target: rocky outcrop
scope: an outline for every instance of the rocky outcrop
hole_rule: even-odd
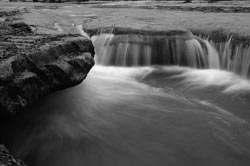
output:
[[[0,165],[3,166],[26,166],[26,165],[23,161],[15,159],[9,152],[6,148],[5,146],[1,145],[0,146]]]
[[[91,41],[84,37],[79,37],[79,35],[69,35],[65,34],[59,35],[55,35],[35,34],[27,24],[23,23],[13,23],[13,16],[19,14],[19,11],[0,11],[0,38],[0,120],[2,121],[7,119],[27,106],[32,104],[42,96],[46,95],[54,91],[62,89],[76,85],[83,81],[94,64],[93,55],[94,57],[94,49]],[[20,160],[16,160],[0,142],[0,166],[25,166],[25,163]]]
[[[142,35],[165,36],[169,36],[169,37],[173,36],[177,36],[188,37],[188,38],[193,37],[191,33],[189,31],[185,30],[171,30],[167,31],[163,30],[162,31],[158,30],[137,29],[138,28],[123,27],[109,26],[109,27],[91,28],[84,28],[84,31],[88,33],[90,36],[107,33],[111,33],[115,35]]]
[[[27,106],[33,103],[42,96],[46,95],[53,91],[58,90],[77,85],[84,80],[94,63],[93,57],[94,55],[94,49],[91,41],[86,38],[73,35],[38,35],[32,33],[27,25],[22,23],[14,24],[2,23],[2,27],[0,33],[0,72],[0,110],[1,118],[15,114]]]

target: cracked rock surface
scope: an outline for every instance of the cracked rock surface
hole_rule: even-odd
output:
[[[24,162],[20,160],[16,160],[9,152],[6,148],[5,146],[1,145],[0,146],[0,166],[27,166]]]
[[[36,35],[31,32],[26,24],[19,23],[17,24],[1,24],[6,27],[1,29],[10,29],[10,32],[0,32],[1,37],[0,42],[0,59],[1,57],[0,66],[0,93],[2,94],[0,97],[0,113],[6,115],[15,114],[20,110],[36,101],[40,97],[45,95],[53,91],[58,90],[77,85],[84,79],[91,68],[94,64],[93,56],[94,54],[94,49],[90,40],[86,38],[70,35],[57,35],[53,36],[49,35]]]
[[[77,85],[83,81],[94,64],[94,48],[91,41],[87,38],[74,34],[37,34],[33,32],[29,25],[26,24],[19,21],[13,21],[15,16],[20,13],[17,11],[0,11],[0,77],[0,120],[4,121],[22,111],[26,107],[32,104],[41,97],[53,92],[54,91],[63,89]],[[0,138],[0,166],[25,166],[24,162],[15,159],[9,152],[4,145],[1,145],[1,135]]]
[[[7,21],[5,21],[0,23],[0,90],[1,95],[0,98],[0,115],[10,115],[15,114],[23,108],[33,103],[40,97],[50,93],[50,92],[74,86],[80,83],[86,77],[88,72],[94,64],[93,55],[94,57],[94,49],[91,41],[84,37],[80,37],[77,35],[72,35],[62,34],[60,35],[36,34],[32,32],[29,26],[24,23],[14,23]]]

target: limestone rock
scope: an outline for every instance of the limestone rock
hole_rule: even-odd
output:
[[[94,57],[94,49],[91,41],[87,38],[74,35],[43,35],[33,34],[29,29],[29,27],[22,23],[16,24],[2,24],[6,29],[3,34],[0,33],[0,79],[0,117],[3,118],[7,116],[15,114],[23,108],[33,103],[42,96],[54,91],[74,86],[82,82],[91,68],[94,64],[93,55]]]

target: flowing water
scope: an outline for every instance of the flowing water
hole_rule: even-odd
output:
[[[234,72],[245,77],[250,77],[250,47],[248,46],[239,45],[234,48],[231,43],[231,37],[227,42],[215,43],[212,41],[204,40],[198,37],[191,35],[160,36],[154,35],[126,35],[100,34],[91,38],[96,46],[96,50],[99,55],[97,59],[97,63],[104,65],[127,66],[137,66],[160,65],[175,65],[186,66],[195,68],[199,68],[220,69]]]
[[[39,101],[18,117],[0,126],[6,133],[2,140],[16,156],[25,160],[28,164],[36,166],[78,166],[82,165],[95,166],[164,166],[168,165],[207,166],[215,165],[236,166],[248,166],[250,162],[250,82],[247,78],[249,74],[249,57],[242,53],[239,54],[244,64],[239,70],[237,64],[241,62],[234,57],[225,55],[221,57],[223,51],[217,51],[217,47],[205,40],[199,39],[182,40],[174,38],[168,39],[159,37],[153,38],[142,36],[131,37],[117,36],[110,34],[92,37],[93,42],[96,47],[96,60],[98,64],[93,67],[85,81],[78,86],[54,93]],[[237,73],[232,69],[237,69]]]

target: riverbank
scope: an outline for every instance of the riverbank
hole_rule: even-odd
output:
[[[2,95],[0,99],[1,109],[1,114],[15,114],[20,110],[36,101],[39,98],[53,91],[73,86],[78,84],[86,77],[88,72],[94,64],[93,55],[94,57],[94,49],[92,43],[88,38],[74,34],[68,34],[64,33],[58,34],[52,34],[34,33],[29,25],[22,23],[20,18],[21,12],[17,12],[11,16],[4,14],[1,17],[6,19],[0,23],[0,28],[1,42],[0,46],[1,50],[0,55],[1,61],[0,65],[1,73],[0,78],[1,86],[0,90]]]
[[[63,89],[77,85],[83,81],[94,64],[94,49],[91,41],[85,37],[74,34],[58,34],[54,33],[50,34],[35,33],[30,26],[22,22],[20,18],[25,10],[15,9],[9,10],[0,9],[0,68],[1,72],[0,77],[0,116],[1,122],[7,120],[12,116],[17,114],[27,107],[31,105],[42,97],[55,91]],[[25,165],[24,163],[14,159],[2,144],[0,147],[0,164],[5,166],[21,165]],[[0,133],[4,135],[6,133]]]

